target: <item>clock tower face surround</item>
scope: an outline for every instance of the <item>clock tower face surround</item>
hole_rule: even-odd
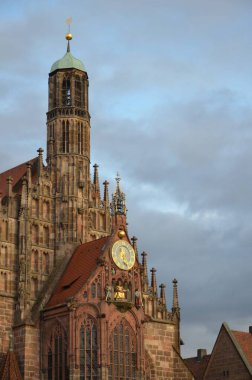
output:
[[[114,262],[119,269],[125,270],[129,270],[134,266],[135,262],[135,252],[133,248],[127,241],[119,240],[115,242],[112,248],[112,258]]]

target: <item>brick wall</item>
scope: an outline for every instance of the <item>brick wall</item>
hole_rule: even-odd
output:
[[[226,378],[229,380],[247,380],[252,378],[244,364],[231,339],[226,331],[223,328],[219,336],[215,346],[208,366],[205,374],[203,378],[205,380],[223,380]]]
[[[175,325],[171,324],[156,322],[146,322],[144,329],[144,343],[146,355],[146,359],[148,366],[148,371],[147,378],[153,380],[192,380],[193,378],[180,356],[173,347],[176,341],[176,336]]]

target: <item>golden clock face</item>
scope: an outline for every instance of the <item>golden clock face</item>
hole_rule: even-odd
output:
[[[131,245],[127,242],[126,241],[118,240],[119,241],[115,242],[112,248],[112,256],[113,260],[117,266],[121,269],[125,270],[129,270],[134,266],[135,262],[135,254],[134,250]]]

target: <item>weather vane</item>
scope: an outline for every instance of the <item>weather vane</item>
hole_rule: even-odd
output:
[[[66,37],[66,38],[69,42],[72,38],[71,30],[70,27],[72,23],[72,17],[68,17],[70,18],[67,18],[66,22],[68,26],[68,32],[65,37]]]

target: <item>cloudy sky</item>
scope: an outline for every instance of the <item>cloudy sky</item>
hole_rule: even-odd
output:
[[[107,178],[113,190],[115,173],[119,171],[122,178],[122,186],[127,196],[129,231],[139,238],[139,250],[149,252],[148,265],[157,267],[158,281],[167,283],[167,304],[171,307],[172,279],[178,278],[182,321],[183,355],[192,356],[199,347],[211,349],[222,322],[227,321],[232,329],[247,330],[252,321],[252,288],[251,284],[252,248],[252,104],[251,90],[252,79],[252,0],[70,0],[13,1],[1,0],[0,9],[1,54],[0,67],[1,96],[0,101],[0,170],[3,171],[35,156],[38,146],[45,148],[47,97],[47,76],[53,62],[64,55],[66,48],[64,37],[67,28],[65,23],[66,17],[73,17],[72,34],[72,54],[84,61],[90,80],[90,110],[92,118],[92,163],[99,163],[101,181]]]

